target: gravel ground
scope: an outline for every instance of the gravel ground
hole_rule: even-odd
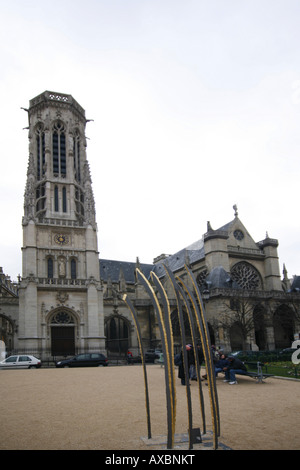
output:
[[[75,369],[0,370],[1,390],[0,412],[1,450],[149,450],[143,439],[147,435],[147,429],[143,371],[141,365]],[[223,376],[216,379],[220,411],[221,435],[220,442],[234,450],[298,450],[300,446],[300,435],[297,425],[300,408],[300,382],[269,377],[264,384],[257,384],[253,379],[246,377],[239,377],[237,386],[224,383]],[[164,369],[159,365],[148,365],[147,369],[150,399],[150,409],[152,437],[167,435],[167,419]],[[180,384],[176,370],[176,433],[186,433],[188,428],[187,411],[186,388]],[[202,426],[199,402],[199,394],[197,382],[192,382],[191,387],[193,410],[193,427],[197,428]],[[206,411],[207,431],[212,430],[208,388],[202,381]]]

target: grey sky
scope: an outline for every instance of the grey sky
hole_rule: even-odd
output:
[[[234,218],[233,204],[237,204],[240,218],[256,242],[262,240],[267,231],[270,237],[279,239],[280,269],[285,262],[289,275],[300,274],[298,261],[300,226],[296,202],[300,174],[299,161],[300,68],[299,43],[300,4],[298,0],[211,0],[207,1],[145,0],[52,1],[51,5],[36,1],[15,0],[8,2],[0,0],[1,75],[1,147],[2,151],[1,188],[1,216],[7,230],[1,230],[1,266],[14,280],[21,271],[22,220],[28,150],[27,116],[19,107],[28,107],[29,100],[46,90],[71,94],[85,108],[87,117],[95,120],[87,124],[87,155],[90,163],[96,204],[100,257],[133,261],[139,255],[141,262],[150,262],[162,252],[173,253],[198,240],[206,230],[207,220],[215,229]]]

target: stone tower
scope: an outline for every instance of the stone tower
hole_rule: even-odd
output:
[[[86,156],[86,139],[85,135],[86,119],[84,109],[69,95],[46,91],[30,101],[28,112],[29,122],[29,157],[24,201],[22,263],[22,280],[20,285],[19,348],[27,351],[38,352],[43,356],[62,356],[89,350],[105,351],[103,307],[103,295],[100,280],[95,207],[89,166]]]

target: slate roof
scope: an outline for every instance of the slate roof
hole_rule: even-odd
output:
[[[139,263],[139,267],[148,280],[150,273],[152,270],[159,278],[164,276],[166,274],[162,263],[168,263],[169,268],[174,272],[182,269],[187,261],[192,264],[201,259],[204,258],[204,249],[203,240],[199,240],[185,249],[181,250],[173,255],[168,256],[167,258],[160,262],[155,264],[147,264]],[[104,259],[100,259],[100,277],[105,283],[109,279],[113,282],[119,282],[121,273],[122,270],[126,283],[135,283],[135,277],[134,273],[137,266],[136,262],[130,262]]]
[[[294,276],[292,284],[289,292],[299,292],[300,290],[300,276]]]
[[[216,266],[218,267],[214,267],[206,278],[206,281],[210,289],[217,288],[229,288],[240,289],[240,287],[235,281],[231,279],[230,274],[225,271],[225,269],[221,266]]]
[[[205,257],[203,240],[199,240],[193,244],[179,251],[173,255],[168,256],[166,259],[161,262],[154,265],[154,271],[157,276],[161,277],[165,275],[165,270],[163,266],[163,263],[167,264],[171,271],[175,272],[183,268],[186,263],[192,264],[199,261]]]
[[[112,282],[119,282],[122,271],[126,282],[130,284],[135,284],[135,269],[138,265],[134,262],[130,262],[113,260],[100,259],[100,279],[107,283],[109,278]],[[150,272],[153,268],[153,264],[146,264],[140,263],[140,269],[148,279]]]

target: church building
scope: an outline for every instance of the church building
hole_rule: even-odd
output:
[[[281,278],[278,254],[278,241],[267,234],[263,240],[256,242],[241,221],[235,205],[233,219],[216,230],[207,221],[207,230],[195,243],[171,255],[161,255],[155,258],[152,264],[142,264],[138,258],[133,263],[99,258],[95,207],[89,164],[87,158],[85,129],[87,121],[84,110],[71,95],[46,91],[30,101],[28,110],[29,130],[29,154],[24,200],[22,263],[22,275],[16,284],[0,269],[0,332],[8,352],[24,352],[35,354],[43,360],[51,360],[87,351],[103,352],[110,357],[124,357],[128,348],[138,354],[137,334],[131,314],[122,299],[122,294],[127,293],[137,310],[145,348],[150,350],[161,346],[158,324],[153,306],[143,286],[138,281],[134,273],[137,266],[148,279],[152,270],[160,279],[169,297],[175,346],[181,347],[175,296],[164,269],[165,264],[178,276],[186,276],[183,266],[188,265],[194,273],[202,293],[212,343],[228,351],[243,349],[271,349],[289,347],[300,330],[300,276],[289,279],[285,267]]]

